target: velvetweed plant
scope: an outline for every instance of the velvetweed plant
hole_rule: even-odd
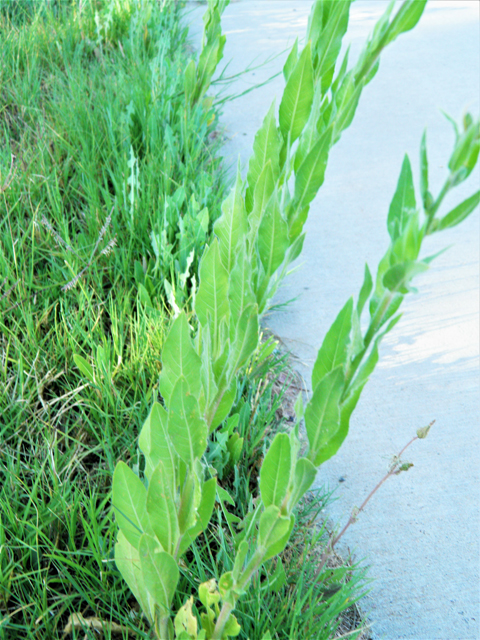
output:
[[[350,2],[315,1],[308,23],[306,45],[300,54],[296,42],[284,66],[286,85],[279,107],[278,126],[273,104],[256,136],[245,184],[238,173],[234,188],[222,206],[222,215],[214,226],[215,237],[204,253],[199,268],[200,282],[191,316],[181,311],[172,324],[163,349],[160,389],[164,404],[155,403],[141,431],[138,444],[145,463],[142,479],[123,462],[118,463],[113,478],[113,506],[119,530],[115,553],[116,564],[161,640],[197,638],[216,640],[236,636],[242,631],[232,611],[263,563],[283,551],[293,530],[295,507],[313,482],[319,466],[337,452],[348,432],[350,416],[377,361],[380,340],[400,320],[398,310],[414,276],[427,268],[432,258],[418,258],[424,237],[462,222],[480,202],[480,190],[441,218],[436,217],[446,193],[469,176],[476,164],[480,148],[480,123],[465,115],[462,130],[455,125],[455,145],[448,164],[449,175],[437,199],[429,192],[426,134],[421,141],[421,210],[417,205],[410,162],[406,155],[388,214],[390,245],[379,265],[375,283],[367,266],[357,303],[349,299],[330,328],[319,351],[312,374],[312,396],[304,410],[300,399],[297,405],[298,420],[304,418],[309,450],[302,456],[298,421],[291,433],[278,433],[267,451],[259,475],[260,498],[238,528],[234,569],[199,586],[198,597],[203,606],[200,632],[192,595],[173,617],[172,604],[179,578],[181,557],[209,523],[219,488],[214,469],[204,461],[208,438],[228,416],[235,398],[236,375],[259,349],[259,322],[289,265],[300,254],[304,237],[303,228],[310,204],[322,184],[329,151],[352,120],[363,88],[377,72],[380,52],[399,35],[415,26],[427,2],[407,0],[392,18],[393,1],[369,38],[355,66],[348,70],[348,50],[336,74],[336,63],[348,22]],[[361,315],[368,305],[370,318],[366,331],[361,331]]]

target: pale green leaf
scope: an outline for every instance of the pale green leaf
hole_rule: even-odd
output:
[[[219,219],[215,222],[214,231],[219,241],[220,254],[224,268],[230,273],[234,265],[238,246],[243,239],[247,231],[247,219],[244,200],[242,195],[243,187],[243,183],[241,179],[240,170],[238,170],[235,184],[230,193],[222,204],[222,214]]]
[[[321,78],[321,85],[323,94],[327,91],[332,81],[336,61],[340,52],[343,37],[347,29],[349,18],[350,0],[346,0],[341,2],[331,3],[327,22],[324,27],[316,48],[316,52],[318,55],[318,66],[315,71],[317,77]]]
[[[295,210],[300,211],[309,204],[315,197],[324,180],[329,151],[332,144],[332,127],[329,127],[320,137],[309,152],[296,172],[295,185]]]
[[[173,389],[170,401],[168,425],[168,433],[176,452],[186,464],[193,468],[196,459],[201,458],[206,448],[208,429],[204,419],[200,415],[198,403],[194,396],[190,393],[188,385],[184,378],[180,378]]]
[[[115,563],[117,568],[138,602],[151,623],[153,623],[154,617],[154,602],[152,597],[146,587],[140,562],[140,555],[138,549],[130,544],[120,529],[118,533],[117,540],[115,547]]]
[[[248,186],[245,200],[247,211],[251,213],[254,203],[254,192],[259,177],[268,161],[270,161],[274,179],[277,178],[279,171],[279,158],[281,143],[281,137],[278,131],[275,118],[275,102],[273,102],[260,128],[256,133],[253,146],[253,155],[250,157],[247,178]]]
[[[200,282],[195,302],[195,309],[200,323],[205,326],[210,322],[211,326],[212,338],[219,329],[220,322],[228,313],[228,300],[227,296],[228,286],[228,274],[221,261],[218,244],[218,240],[214,239],[212,243],[203,255],[200,265]]]
[[[239,319],[238,317],[235,327],[235,338],[232,343],[229,354],[228,361],[228,379],[236,373],[248,360],[251,357],[258,345],[259,339],[259,325],[258,321],[259,317],[258,308],[256,304],[246,307]]]
[[[219,389],[213,401],[209,407],[208,414],[209,433],[210,433],[219,426],[228,415],[236,398],[237,388],[236,380],[235,377],[227,388]]]
[[[265,506],[275,505],[281,507],[286,496],[290,481],[291,455],[291,448],[290,439],[288,435],[284,433],[277,433],[266,454],[261,467],[259,484],[262,501]]]
[[[384,286],[389,290],[393,292],[406,293],[409,291],[409,284],[414,276],[427,270],[429,265],[424,262],[407,261],[405,262],[396,264],[387,271],[384,276],[383,281]]]
[[[416,209],[416,203],[411,166],[408,155],[405,155],[395,193],[390,205],[387,222],[388,231],[392,240],[395,241],[403,232],[411,215]]]
[[[352,325],[353,298],[350,298],[339,313],[337,317],[328,331],[319,350],[312,374],[312,389],[315,391],[317,384],[324,378],[326,374],[340,366],[344,367],[346,363]]]
[[[328,451],[331,439],[336,435],[340,425],[340,401],[344,388],[345,381],[343,367],[339,366],[329,373],[318,383],[306,408],[305,415],[305,423],[309,444],[309,452],[308,457],[317,468],[325,460],[325,456]]]
[[[176,453],[168,435],[168,414],[162,405],[157,402],[153,405],[140,433],[139,440],[139,447],[146,459],[145,474],[149,480],[157,464],[162,461],[166,475],[171,481],[170,487],[173,492],[175,484]]]
[[[313,99],[314,92],[313,87],[313,71],[311,59],[311,46],[308,42],[299,58],[297,63],[289,78],[284,91],[279,110],[279,122],[282,133],[285,140],[290,139],[290,145],[298,138],[308,120]]]
[[[272,166],[271,160],[268,160],[258,178],[254,192],[254,205],[248,221],[249,225],[249,244],[253,244],[253,239],[255,238],[261,218],[274,191],[275,187],[275,178]]]
[[[258,235],[258,252],[267,277],[270,278],[282,263],[285,257],[286,252],[289,246],[288,227],[286,222],[281,215],[277,192],[274,192],[265,211],[259,226]]]
[[[179,533],[178,521],[174,497],[170,489],[170,482],[162,463],[160,462],[153,473],[149,483],[147,494],[146,508],[153,531],[160,542],[164,550],[173,555],[175,551]]]
[[[139,477],[121,460],[116,466],[113,477],[113,493],[112,502],[116,520],[118,525],[130,544],[138,548],[139,541],[142,534],[146,529],[146,525],[148,521],[146,514],[146,489]]]
[[[357,306],[357,312],[359,317],[361,316],[364,306],[368,299],[372,291],[373,287],[373,282],[370,270],[367,263],[365,265],[364,280],[360,291]]]
[[[94,372],[93,368],[87,360],[78,354],[73,354],[73,358],[78,368],[86,377],[91,383],[95,384],[95,379]]]
[[[236,264],[231,272],[229,282],[228,295],[230,306],[230,317],[234,319],[240,318],[246,308],[255,303],[256,299],[252,287],[253,275],[250,261],[247,259],[246,254],[245,246],[243,245],[238,252]]]
[[[291,74],[297,63],[298,59],[298,38],[297,38],[288,56],[283,68],[283,74],[286,82],[287,82]]]
[[[271,505],[265,509],[260,518],[258,533],[258,545],[262,547],[266,550],[266,554],[263,560],[266,560],[281,552],[284,548],[287,542],[294,523],[293,517],[282,516],[279,508],[275,505]]]
[[[185,313],[183,310],[172,324],[162,349],[162,371],[160,377],[160,391],[167,404],[169,400],[174,387],[179,378],[183,376],[186,380],[192,394],[198,399],[201,391],[201,359],[194,349],[190,334],[189,324]]]
[[[455,226],[461,222],[473,212],[480,203],[480,190],[479,190],[461,203],[442,218],[439,222],[437,230],[441,230]]]
[[[388,30],[387,40],[386,40],[385,44],[392,42],[397,36],[414,28],[418,22],[423,12],[427,2],[427,0],[406,0],[401,6],[399,10],[393,19]]]
[[[214,507],[217,487],[216,478],[212,478],[202,484],[202,491],[201,500],[197,510],[197,519],[194,525],[186,531],[181,541],[179,548],[179,556],[182,556],[200,533],[206,529],[210,521]]]
[[[172,604],[179,578],[179,571],[176,563],[173,557],[169,554],[162,550],[157,541],[151,536],[144,534],[141,539],[139,548],[140,560],[145,585],[150,594],[163,615],[169,612]]]
[[[292,493],[289,499],[289,510],[291,511],[295,507],[311,486],[316,478],[317,470],[313,463],[306,458],[299,458],[296,463],[294,473]]]
[[[422,137],[420,148],[420,190],[422,198],[424,205],[424,209],[427,210],[429,184],[428,173],[427,143],[426,142],[426,130],[424,130]]]

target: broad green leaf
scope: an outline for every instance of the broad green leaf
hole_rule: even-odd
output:
[[[112,502],[117,523],[130,544],[137,548],[139,543],[140,538],[146,529],[148,521],[146,514],[146,489],[139,477],[121,460],[116,466],[113,477],[113,493]]]
[[[289,248],[287,252],[286,261],[285,261],[287,266],[297,259],[300,255],[303,248],[303,244],[305,239],[305,232],[294,239]],[[292,238],[289,239],[292,240]]]
[[[413,210],[403,218],[403,228],[397,238],[393,241],[390,252],[390,265],[393,266],[398,262],[411,261],[415,261],[418,257],[424,235],[424,231],[421,227],[419,221],[419,211]]]
[[[185,68],[184,73],[184,89],[186,97],[188,103],[191,103],[194,94],[196,82],[196,67],[195,62],[192,58],[189,63]]]
[[[195,507],[195,499],[196,485],[195,473],[187,468],[186,476],[181,489],[180,499],[178,507],[178,520],[179,532],[182,536],[188,530],[195,525],[196,520]]]
[[[380,303],[382,302],[382,298],[377,298],[376,295],[372,296],[370,303],[370,314],[372,318],[372,324],[375,318],[378,322],[376,329],[378,331],[384,323],[396,313],[404,298],[404,295],[400,293],[396,293],[391,296],[388,294],[390,299],[385,309],[381,309]],[[382,312],[381,322],[377,315]]]
[[[234,584],[232,573],[233,572],[229,571],[222,574],[219,580],[218,586],[221,597],[223,600],[227,599],[229,591],[233,588]]]
[[[78,354],[73,354],[73,358],[78,368],[86,377],[91,383],[95,384],[95,379],[94,372],[93,368],[87,360]]]
[[[339,313],[337,317],[328,331],[319,350],[312,374],[312,389],[315,390],[319,382],[324,378],[326,374],[340,366],[345,367],[352,324],[353,298],[350,298]]]
[[[298,38],[297,38],[288,56],[283,68],[283,74],[286,82],[287,82],[293,70],[297,63],[298,59]]]
[[[258,322],[259,316],[257,304],[253,304],[246,308],[238,319],[235,328],[235,339],[232,343],[230,350],[228,361],[228,377],[233,376],[248,360],[251,357],[258,345],[259,339],[259,324]]]
[[[290,439],[288,435],[284,433],[277,433],[269,448],[261,466],[259,483],[261,496],[263,504],[267,507],[274,505],[281,508],[287,492],[290,482],[291,454],[291,448]]]
[[[237,464],[241,457],[242,452],[243,448],[244,438],[240,437],[236,431],[229,439],[227,443],[227,449],[230,456],[230,460],[233,465]]]
[[[225,637],[229,638],[230,637],[237,637],[241,631],[241,627],[238,623],[236,617],[232,614],[230,614],[229,618],[228,618],[224,628]]]
[[[210,325],[203,326],[199,325],[196,338],[196,347],[200,354],[202,363],[201,368],[202,387],[203,387],[205,403],[202,402],[201,407],[202,414],[204,414],[206,407],[210,406],[214,399],[218,391],[215,380],[215,376],[213,370],[213,348]]]
[[[284,91],[279,110],[279,118],[280,128],[285,140],[289,139],[291,145],[298,138],[308,120],[313,99],[313,72],[311,58],[311,45],[309,42],[302,52],[296,65],[289,78]]]
[[[239,169],[237,173],[236,182],[229,195],[222,204],[222,214],[219,219],[215,222],[214,231],[219,240],[219,246],[221,259],[224,267],[230,273],[234,266],[237,253],[237,248],[239,244],[243,239],[247,231],[247,219],[244,200],[242,195],[243,185]]]
[[[299,168],[326,127],[323,126],[322,113],[322,95],[320,85],[317,85],[314,92],[314,97],[310,114],[309,119],[299,139],[299,142],[294,154],[293,165],[296,174]]]
[[[312,41],[312,47],[315,49],[317,42],[320,37],[323,27],[323,17],[325,2],[315,2],[312,6],[309,16],[307,26],[306,41]]]
[[[393,318],[385,330],[377,337],[371,350],[365,361],[358,370],[350,386],[346,397],[342,402],[340,406],[340,425],[338,431],[332,438],[327,449],[323,453],[323,462],[335,455],[343,443],[349,431],[349,419],[358,402],[362,391],[378,361],[378,348],[383,337],[393,328],[402,315],[400,314]]]
[[[247,178],[248,186],[245,200],[247,212],[251,212],[254,204],[254,191],[259,177],[268,161],[270,161],[274,178],[277,178],[279,171],[279,158],[281,143],[281,137],[278,131],[275,118],[275,102],[273,102],[264,120],[262,125],[255,136],[253,147],[253,155],[250,157]]]
[[[271,277],[284,260],[286,252],[289,246],[288,231],[287,222],[282,218],[277,192],[274,192],[260,223],[258,234],[258,249],[261,261],[267,277]]]
[[[229,492],[219,485],[217,485],[216,489],[217,495],[217,499],[219,503],[223,504],[226,502],[233,506],[236,504],[234,499],[230,494]]]
[[[215,476],[202,484],[202,494],[200,503],[197,509],[198,524],[201,526],[201,530],[206,529],[211,518],[214,506],[216,493],[217,483]]]
[[[230,308],[230,317],[235,321],[242,316],[246,308],[255,303],[256,299],[252,289],[252,285],[253,277],[251,264],[246,255],[245,247],[243,246],[238,252],[236,264],[230,274],[228,293]]]
[[[219,328],[221,320],[228,314],[228,300],[227,296],[228,286],[228,274],[221,261],[218,244],[218,240],[214,239],[212,243],[203,255],[200,265],[200,284],[196,295],[195,308],[199,321],[204,326],[208,324],[210,317],[212,339]]]
[[[153,531],[160,542],[164,550],[173,555],[175,551],[179,533],[178,520],[174,497],[170,489],[170,483],[165,471],[163,464],[160,462],[156,468],[150,480],[147,493],[146,508]]]
[[[140,555],[138,549],[130,544],[120,529],[117,537],[117,541],[115,545],[115,563],[123,578],[132,592],[151,624],[154,618],[154,603],[152,597],[146,587],[140,562]]]
[[[340,84],[344,79],[347,73],[350,49],[350,45],[348,45],[343,58],[342,63],[335,79],[332,84],[331,90],[333,95],[335,95]]]
[[[409,290],[408,284],[412,280],[414,276],[427,270],[429,265],[422,261],[407,261],[405,262],[396,264],[387,271],[384,276],[383,281],[384,286],[389,290],[393,292],[407,293]]]
[[[289,501],[289,510],[291,511],[298,503],[308,490],[315,480],[318,471],[311,461],[306,458],[299,458],[295,467],[292,492]]]
[[[403,232],[410,216],[416,209],[416,204],[411,165],[407,154],[405,155],[396,190],[390,205],[387,222],[388,231],[392,240],[395,241]]]
[[[236,582],[240,576],[242,571],[248,554],[249,548],[249,543],[244,539],[240,544],[236,553],[234,565],[232,572],[232,576],[234,581]]]
[[[369,269],[367,262],[365,266],[364,280],[360,291],[358,300],[357,307],[358,316],[360,317],[363,310],[364,306],[370,295],[372,291],[373,287],[373,283],[371,273]]]
[[[351,124],[364,86],[366,81],[364,77],[356,80],[352,69],[344,77],[334,98],[334,108],[330,119],[334,129],[332,140],[334,145],[339,140],[342,132]]]
[[[265,560],[276,555],[282,551],[288,541],[288,538],[293,527],[293,517],[282,516],[279,508],[275,505],[271,505],[265,509],[260,518],[258,534],[258,545],[266,550]]]
[[[343,37],[348,27],[350,3],[349,0],[341,2],[332,3],[327,22],[324,27],[321,37],[318,42],[317,48],[318,58],[318,67],[316,70],[316,76],[321,78],[322,93],[324,94],[330,86],[332,81],[336,62],[341,48]]]
[[[156,605],[160,607],[162,615],[165,615],[170,609],[179,579],[179,571],[176,563],[173,557],[169,554],[162,550],[157,541],[151,536],[144,534],[140,541],[140,546],[139,550],[141,566],[145,584]]]
[[[293,206],[288,210],[287,209],[287,213],[289,224],[289,238],[292,247],[294,246],[296,241],[300,238],[302,233],[303,227],[308,217],[310,206],[308,205],[300,210]],[[303,246],[303,240],[302,243]]]
[[[441,230],[455,226],[461,222],[473,212],[476,207],[480,204],[480,190],[479,190],[461,203],[440,220],[438,225],[437,230]]]
[[[227,417],[231,409],[236,397],[237,388],[236,379],[234,378],[226,389],[219,389],[208,411],[209,433],[212,433]]]
[[[190,640],[193,638],[198,639],[197,630],[198,632],[198,621],[192,610],[194,599],[192,595],[183,606],[178,611],[175,617],[174,622],[175,634],[176,640]]]
[[[385,44],[392,42],[397,36],[414,28],[418,22],[424,10],[427,0],[406,0],[401,6],[399,10],[392,20],[388,33],[387,39]]]
[[[328,446],[323,449],[320,459],[322,464],[335,455],[340,448],[348,434],[350,417],[357,404],[366,381],[362,385],[358,386],[345,401],[341,406],[339,428],[329,441]]]
[[[167,405],[174,387],[179,378],[183,376],[187,382],[191,393],[197,398],[200,396],[201,388],[201,359],[194,349],[190,334],[190,329],[186,315],[183,310],[174,321],[169,331],[162,350],[162,371],[160,377],[160,391]]]
[[[211,79],[216,68],[223,55],[223,51],[226,40],[226,36],[219,36],[217,39],[203,48],[200,54],[197,69],[197,79],[195,95],[195,100],[198,102],[208,89]]]
[[[206,529],[210,521],[215,503],[216,489],[217,489],[216,478],[212,478],[202,484],[202,494],[200,503],[197,509],[197,519],[194,525],[187,530],[182,539],[179,548],[179,556],[182,556],[200,533]]]
[[[424,130],[422,137],[420,148],[420,189],[422,197],[424,208],[427,211],[429,182],[428,175],[428,164],[427,151],[426,134],[426,130]]]
[[[200,415],[198,403],[194,396],[190,393],[187,381],[183,377],[178,380],[171,394],[168,424],[168,434],[178,455],[192,470],[196,459],[201,458],[206,448],[208,429],[204,419]]]
[[[164,407],[157,402],[155,402],[142,428],[139,438],[139,447],[146,459],[145,474],[149,480],[155,468],[161,461],[166,472],[166,477],[170,479],[170,488],[173,492],[175,485],[175,477],[176,455],[172,444],[168,435],[168,415]]]
[[[273,193],[275,188],[275,178],[272,166],[271,160],[268,160],[261,173],[255,186],[254,195],[254,202],[253,209],[249,217],[249,244],[252,245],[258,229],[262,216]]]
[[[308,457],[317,468],[324,460],[332,438],[334,437],[340,426],[340,401],[345,384],[343,367],[339,366],[329,373],[318,383],[306,408],[305,415],[305,424],[310,447]]]
[[[324,180],[329,151],[332,144],[332,127],[329,127],[321,136],[307,155],[296,173],[295,182],[295,210],[299,211],[308,205],[315,197]]]

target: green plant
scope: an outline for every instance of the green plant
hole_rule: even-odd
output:
[[[298,419],[304,416],[309,448],[303,455],[297,426],[289,433],[277,433],[260,467],[258,501],[239,526],[234,567],[221,576],[217,585],[210,582],[200,586],[199,597],[205,609],[201,616],[202,631],[198,634],[191,599],[178,611],[173,624],[171,607],[179,577],[179,560],[198,535],[207,528],[219,488],[214,470],[203,462],[208,438],[228,416],[235,398],[236,376],[259,347],[259,321],[291,261],[300,253],[309,205],[322,183],[329,150],[352,120],[363,87],[375,75],[381,50],[401,33],[415,27],[426,3],[406,1],[392,19],[393,2],[377,25],[354,68],[348,71],[348,51],[335,77],[335,64],[348,22],[349,2],[333,3],[320,0],[314,4],[308,25],[307,44],[299,56],[296,42],[284,67],[286,86],[279,108],[278,128],[273,105],[257,135],[245,185],[238,174],[234,188],[222,207],[223,214],[214,225],[215,238],[200,260],[200,284],[194,300],[194,314],[179,313],[164,344],[160,389],[164,404],[155,404],[140,434],[139,447],[145,459],[144,482],[121,461],[114,474],[113,505],[120,529],[115,554],[117,565],[161,638],[209,638],[219,640],[241,633],[232,611],[262,565],[285,549],[294,525],[294,509],[314,480],[318,467],[337,452],[348,432],[349,418],[377,361],[379,342],[401,317],[396,313],[416,274],[426,269],[432,258],[418,259],[423,237],[458,223],[479,204],[480,191],[439,220],[435,217],[446,191],[467,178],[477,161],[480,145],[479,123],[466,115],[463,132],[459,132],[449,164],[450,175],[436,200],[429,192],[425,135],[421,147],[421,184],[423,216],[417,209],[409,158],[405,159],[387,219],[391,244],[378,268],[375,289],[368,267],[356,307],[351,298],[339,313],[319,351],[312,377],[313,394],[304,411],[298,404]],[[368,300],[371,320],[365,333],[361,332],[360,316]],[[294,194],[288,189],[294,174]]]

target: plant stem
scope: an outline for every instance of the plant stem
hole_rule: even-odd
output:
[[[430,209],[427,214],[428,218],[426,230],[424,235],[428,235],[435,215],[439,208],[441,203],[446,195],[450,189],[452,185],[452,174],[450,174],[442,188],[442,189],[436,200]]]
[[[399,472],[400,458],[405,451],[415,440],[419,439],[418,436],[414,436],[402,449],[395,458],[391,468],[388,472],[377,484],[369,494],[362,504],[358,511],[353,512],[346,524],[338,535],[334,537],[331,537],[324,552],[321,557],[319,566],[315,574],[314,579],[317,580],[329,557],[333,552],[335,546],[352,524],[354,524],[359,514],[363,511],[370,500],[387,479]]]
[[[213,634],[211,637],[211,640],[221,640],[224,628],[227,622],[231,612],[233,608],[232,604],[228,602],[224,602],[219,616],[217,620]]]

